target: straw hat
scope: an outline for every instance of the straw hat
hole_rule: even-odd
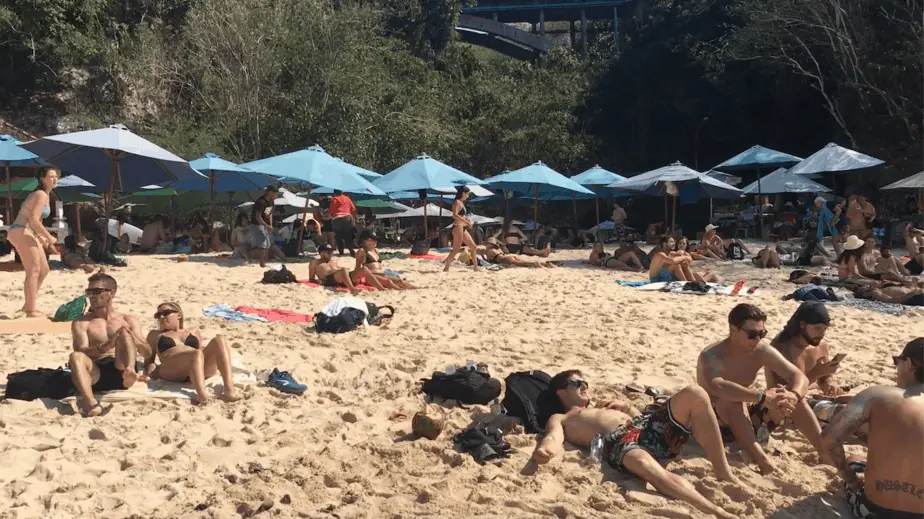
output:
[[[849,235],[844,246],[844,250],[856,250],[862,248],[865,244],[864,240],[860,239],[857,235]]]
[[[717,226],[712,224],[708,224],[705,228],[705,232],[709,232],[717,229],[718,228]]]

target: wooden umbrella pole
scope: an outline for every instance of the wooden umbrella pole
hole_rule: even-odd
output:
[[[590,186],[594,192],[595,198],[596,220],[596,230],[595,241],[599,241],[600,229],[599,227],[601,222],[600,216],[599,203],[598,195],[596,186]]]
[[[76,233],[75,238],[77,242],[81,242],[80,241],[82,237],[81,222],[81,216],[80,212],[82,204],[78,201],[75,205],[75,213],[76,217],[75,221]]]
[[[758,191],[757,204],[758,215],[759,235],[761,240],[765,239],[764,238],[763,207],[762,200],[761,173],[759,166],[757,169],[757,183]]]
[[[304,233],[307,220],[307,213],[309,208],[310,202],[310,197],[312,190],[312,186],[309,185],[305,197],[306,201],[304,205],[304,208],[302,216],[302,224],[299,230],[298,240],[297,245],[297,254],[301,255]]]
[[[111,159],[110,184],[104,207],[104,219],[102,243],[104,252],[108,252],[109,222],[112,209],[112,201],[114,194],[115,183],[118,175],[119,165],[118,158],[107,150],[106,153]]]
[[[228,196],[228,207],[229,211],[228,232],[228,239],[230,245],[231,236],[232,231],[233,233],[234,220],[233,201],[233,197],[234,193],[229,191]]]
[[[534,212],[533,247],[537,246],[538,242],[538,226],[539,228],[538,219],[538,202],[540,187],[541,186],[537,183],[535,187]]]
[[[5,161],[5,174],[7,186],[7,190],[6,225],[8,226],[12,224],[12,212],[13,202],[11,186],[11,181],[10,166],[9,161]]]
[[[674,235],[676,228],[676,212],[677,200],[678,196],[673,194],[673,205],[671,217],[671,235]]]

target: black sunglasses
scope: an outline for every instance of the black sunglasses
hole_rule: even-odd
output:
[[[894,355],[892,356],[894,365],[897,366],[901,363],[900,362],[910,357],[900,356],[902,355],[896,356]]]
[[[88,288],[85,290],[85,294],[89,296],[94,296],[99,295],[106,292],[110,292],[111,290],[112,289],[104,288]]]
[[[155,312],[154,317],[155,319],[159,319],[163,317],[166,317],[172,314],[177,313],[179,313],[175,310],[169,309],[165,310],[163,310]]]
[[[768,333],[767,329],[759,330],[750,330],[740,329],[746,333],[749,340],[762,339],[766,337]]]
[[[574,388],[586,390],[589,386],[587,382],[579,379],[572,379],[567,381],[565,385],[566,388]]]

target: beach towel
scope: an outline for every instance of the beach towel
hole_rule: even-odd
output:
[[[402,252],[384,252],[380,253],[379,257],[381,261],[392,259],[405,259],[409,256]]]
[[[664,282],[650,283],[637,287],[637,290],[648,291],[659,291],[675,293],[702,295],[724,295],[729,296],[733,295],[746,296],[754,296],[759,295],[759,291],[754,287],[747,289],[734,285],[736,286],[713,283],[705,283],[709,290],[705,292],[683,290],[687,282],[677,281],[666,283]]]
[[[210,317],[216,317],[231,321],[242,322],[268,322],[265,318],[257,315],[253,315],[234,310],[228,304],[218,304],[202,309],[203,315]]]
[[[632,281],[618,280],[615,282],[621,286],[637,288],[648,284],[647,282],[643,281]]]
[[[832,301],[825,304],[830,305],[841,306],[863,310],[874,311],[880,313],[897,316],[903,315],[909,312],[912,307],[894,303],[889,303],[877,301],[861,299],[849,299],[841,301]]]
[[[444,261],[445,257],[440,256],[431,254],[424,255],[414,255],[408,256],[412,259],[426,260],[435,261]]]
[[[309,315],[301,314],[287,310],[281,309],[267,309],[255,308],[244,306],[239,306],[234,309],[235,311],[250,315],[254,315],[262,317],[270,322],[304,323],[312,321],[313,317]]]
[[[366,285],[355,285],[358,290],[365,291],[375,291],[378,290],[374,287]],[[322,286],[317,283],[310,282],[306,280],[299,280],[298,282],[302,284],[306,285],[312,288],[318,288]],[[335,287],[323,287],[337,292],[347,292],[349,291],[346,287],[342,286]]]

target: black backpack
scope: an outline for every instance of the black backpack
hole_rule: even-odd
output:
[[[501,384],[497,379],[491,378],[489,374],[463,368],[451,374],[436,371],[430,379],[422,379],[422,391],[429,396],[436,396],[446,399],[451,399],[463,404],[487,405],[499,396],[501,392]]]
[[[265,272],[262,281],[265,284],[273,284],[294,283],[298,282],[296,276],[284,266],[283,264],[279,270],[272,269]]]
[[[735,260],[744,260],[745,256],[744,252],[740,245],[734,242],[728,246],[726,250],[726,255],[728,259]]]
[[[61,399],[76,394],[70,373],[61,369],[39,368],[8,374],[5,398],[30,401],[39,398]]]
[[[355,308],[348,307],[342,309],[337,315],[332,317],[322,312],[315,314],[314,319],[315,329],[317,333],[343,333],[355,330],[362,325],[367,313]]]
[[[538,433],[544,430],[545,422],[549,418],[540,412],[542,395],[548,391],[551,378],[547,373],[540,371],[525,371],[512,374],[505,378],[506,391],[502,403],[507,415],[521,419],[528,433]]]

